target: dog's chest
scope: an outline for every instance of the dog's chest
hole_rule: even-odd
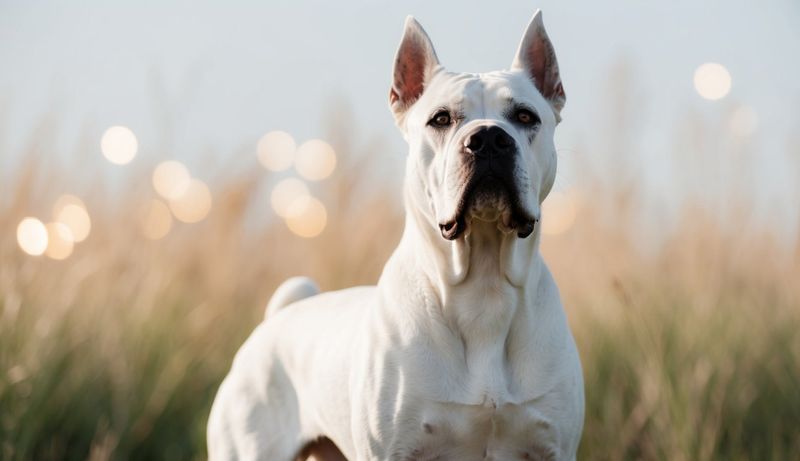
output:
[[[559,459],[556,415],[546,414],[552,406],[552,397],[536,383],[530,382],[522,392],[510,383],[508,369],[513,363],[503,363],[489,350],[484,356],[472,356],[466,360],[470,363],[469,372],[465,369],[447,376],[437,376],[434,382],[451,384],[428,390],[427,397],[408,395],[401,404],[403,408],[395,421],[398,431],[396,440],[402,440],[402,446],[394,452],[403,454],[392,459],[421,461],[444,460],[542,460]],[[428,376],[436,375],[435,368],[428,368]]]
[[[480,405],[468,405],[452,403],[426,402],[421,410],[418,426],[415,431],[409,427],[404,428],[409,431],[408,446],[403,449],[404,454],[396,459],[420,461],[444,460],[554,460],[559,458],[556,430],[551,420],[539,411],[530,403],[517,405],[513,404],[498,405],[488,401]]]

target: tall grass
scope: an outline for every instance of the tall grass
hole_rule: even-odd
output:
[[[340,168],[316,193],[329,206],[328,228],[317,238],[305,240],[292,235],[278,219],[256,219],[270,214],[263,198],[272,179],[252,161],[211,181],[215,207],[200,224],[177,226],[164,240],[150,241],[141,235],[137,210],[154,195],[149,188],[149,166],[131,170],[124,185],[74,184],[32,143],[23,166],[4,187],[0,218],[0,455],[4,459],[193,459],[205,457],[205,424],[212,398],[239,345],[259,321],[270,293],[286,276],[311,274],[326,290],[374,282],[399,236],[402,220],[397,190],[371,183],[379,157],[373,153],[379,143],[358,149],[340,128],[330,137],[339,154]],[[800,459],[800,254],[796,243],[777,238],[770,224],[741,226],[712,217],[700,201],[689,200],[662,236],[642,246],[640,219],[646,204],[630,200],[642,187],[637,183],[600,181],[601,174],[582,173],[574,182],[584,197],[606,197],[602,205],[584,200],[574,226],[561,236],[544,238],[543,251],[558,280],[582,358],[586,378],[587,412],[580,459]],[[46,208],[57,195],[79,187],[93,218],[92,235],[64,262],[22,254],[14,238],[16,225],[23,216]]]

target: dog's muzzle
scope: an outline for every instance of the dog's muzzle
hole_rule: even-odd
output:
[[[467,228],[467,216],[477,204],[492,203],[498,210],[482,210],[490,212],[500,212],[504,227],[515,230],[520,238],[528,237],[533,231],[536,221],[521,205],[520,194],[514,177],[515,171],[515,163],[518,157],[518,147],[513,137],[497,125],[481,126],[464,136],[461,151],[463,165],[461,182],[464,186],[454,217],[439,224],[443,238],[455,241]]]

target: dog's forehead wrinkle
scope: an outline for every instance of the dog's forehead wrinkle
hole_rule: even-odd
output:
[[[441,72],[436,75],[420,102],[422,116],[429,118],[435,111],[444,108],[467,120],[500,117],[512,106],[521,105],[528,107],[538,114],[544,113],[546,119],[549,105],[528,79],[512,71],[500,71],[487,73],[465,73]],[[426,119],[419,122],[427,122]]]
[[[467,119],[482,118],[485,111],[484,86],[482,80],[479,78],[475,78],[465,85],[463,92],[463,96],[464,102],[462,106],[464,112],[463,116]]]
[[[466,97],[465,92],[465,88],[474,78],[467,76],[446,72],[440,72],[432,79],[427,88],[413,108],[413,117],[416,121],[412,123],[411,128],[419,127],[425,125],[430,117],[439,109],[446,109],[455,113],[459,113]]]
[[[497,92],[499,97],[511,97],[515,100],[535,108],[539,112],[552,111],[549,104],[526,75],[518,71],[500,71],[481,75],[482,78],[489,90]]]
[[[500,119],[507,113],[509,109],[517,105],[525,106],[537,113],[541,111],[540,106],[536,98],[537,92],[527,79],[520,81],[515,74],[508,72],[480,74],[476,82],[470,82],[469,87],[465,89],[465,95],[469,96],[466,101],[472,101],[472,105],[468,108],[466,116],[473,119],[483,119],[496,118]]]

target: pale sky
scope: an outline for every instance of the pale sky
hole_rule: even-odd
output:
[[[674,155],[680,123],[697,118],[713,123],[743,104],[757,115],[758,125],[751,138],[761,157],[758,175],[777,185],[790,180],[784,155],[792,132],[800,125],[800,4],[790,0],[756,1],[658,1],[615,0],[606,2],[522,1],[260,1],[93,1],[73,2],[0,0],[0,156],[1,180],[17,162],[36,125],[47,115],[57,124],[55,156],[64,160],[67,170],[87,168],[70,160],[82,129],[98,139],[108,125],[128,125],[138,136],[142,157],[177,158],[192,166],[198,152],[212,151],[225,158],[246,153],[263,133],[276,129],[286,130],[300,140],[325,136],[325,118],[334,102],[343,99],[352,105],[356,136],[384,138],[389,162],[401,161],[406,148],[393,123],[386,100],[393,57],[406,15],[413,14],[431,35],[442,63],[451,70],[481,72],[509,66],[518,42],[535,8],[542,8],[545,24],[556,48],[568,100],[556,142],[567,158],[573,149],[589,149],[609,138],[610,73],[624,63],[631,75],[632,122],[623,127],[653,173],[652,183],[666,195],[670,186],[658,174],[665,156]],[[732,92],[720,101],[705,101],[694,90],[691,77],[698,65],[710,61],[722,63],[733,77]],[[570,181],[568,157],[561,175]]]

